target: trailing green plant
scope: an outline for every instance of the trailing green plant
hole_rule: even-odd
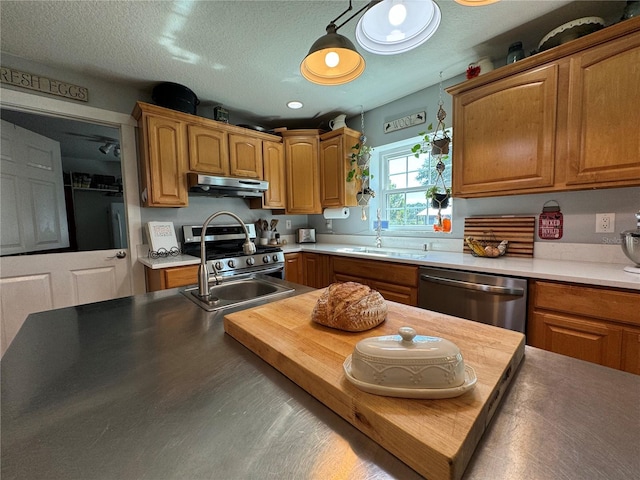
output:
[[[431,199],[435,198],[437,194],[447,194],[450,198],[451,194],[451,188],[449,187],[445,187],[443,192],[438,185],[434,185],[428,189],[427,190],[425,196],[427,199]]]
[[[366,180],[374,178],[370,173],[368,162],[368,157],[362,166],[359,161],[365,156],[369,156],[373,149],[372,147],[364,144],[357,143],[357,144],[351,147],[353,151],[350,156],[350,171],[348,172],[346,180],[350,182],[357,178],[364,182]]]
[[[446,117],[446,113],[442,107],[442,103],[440,103],[437,115],[438,122],[433,133],[421,132],[419,134],[422,138],[421,142],[416,144],[411,149],[417,159],[422,154],[442,155],[448,153],[451,139],[446,130],[446,126],[444,120]],[[426,128],[429,132],[434,129],[432,123]]]

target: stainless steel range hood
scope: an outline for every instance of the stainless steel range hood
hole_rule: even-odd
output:
[[[261,197],[263,192],[267,190],[269,185],[267,181],[244,178],[238,178],[211,176],[193,173],[188,173],[188,179],[189,193],[193,195],[202,195],[218,197],[239,197],[246,198]]]

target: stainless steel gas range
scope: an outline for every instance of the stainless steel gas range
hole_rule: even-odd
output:
[[[211,278],[236,276],[255,273],[260,273],[279,278],[284,278],[284,253],[280,247],[256,245],[256,253],[249,255],[244,254],[242,246],[245,240],[245,235],[243,227],[237,223],[232,225],[207,225],[205,239],[206,261],[207,271]],[[183,253],[201,258],[201,244],[202,226],[182,226],[183,240]],[[256,237],[255,227],[250,221],[246,226],[250,238],[253,242]]]

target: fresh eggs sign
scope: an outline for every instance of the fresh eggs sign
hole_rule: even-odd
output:
[[[44,77],[4,67],[0,67],[0,81],[3,83],[63,97],[79,101],[88,102],[88,88],[75,85]]]

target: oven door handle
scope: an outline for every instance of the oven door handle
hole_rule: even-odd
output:
[[[431,275],[421,274],[420,277],[421,280],[455,287],[503,295],[507,295],[524,296],[524,288],[514,288],[497,286],[458,280],[433,276]]]

